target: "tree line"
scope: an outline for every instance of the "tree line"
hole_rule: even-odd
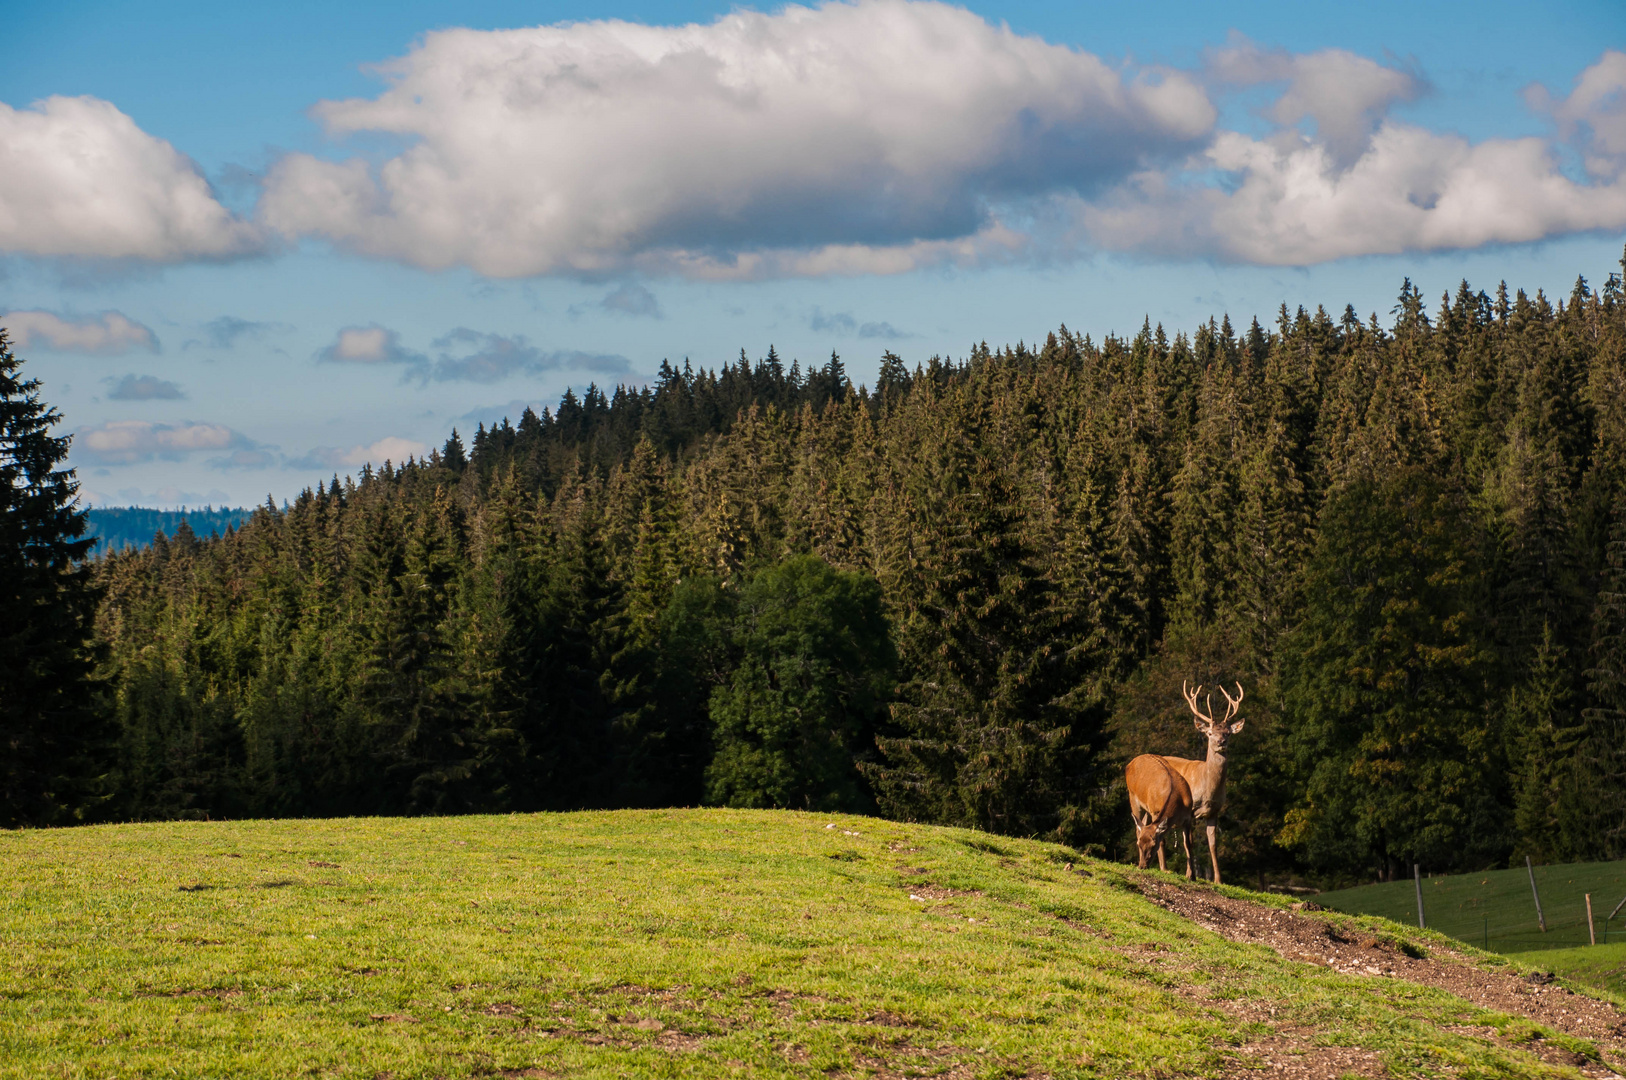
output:
[[[207,536],[217,535],[227,528],[241,524],[250,515],[250,511],[223,507],[206,506],[200,509],[164,510],[134,506],[96,506],[87,511],[85,536],[94,540],[93,553],[149,545],[157,532],[174,533],[183,522],[195,533]]]
[[[1597,291],[1579,279],[1567,299],[1462,286],[1431,307],[1408,280],[1388,320],[1300,309],[1239,331],[1225,319],[1170,338],[1160,326],[1097,342],[1061,327],[1043,341],[908,367],[888,352],[875,389],[853,386],[838,358],[805,372],[770,355],[709,370],[664,365],[652,385],[588,391],[410,461],[323,484],[208,541],[188,529],[86,564],[96,604],[85,691],[99,720],[75,794],[10,820],[430,813],[702,804],[853,810],[1059,840],[1105,854],[1131,851],[1121,766],[1140,751],[1201,755],[1180,683],[1245,683],[1247,729],[1233,740],[1224,859],[1255,874],[1309,873],[1325,880],[1388,877],[1413,860],[1444,870],[1626,855],[1626,300],[1615,274]]]

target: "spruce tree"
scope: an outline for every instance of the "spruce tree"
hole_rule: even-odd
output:
[[[95,540],[84,538],[87,514],[77,506],[75,471],[63,467],[71,438],[49,434],[61,416],[39,398],[39,380],[22,377],[22,361],[12,353],[4,330],[0,328],[0,610],[5,612],[0,644],[0,825],[44,825],[86,813],[96,796],[106,742],[91,683],[93,656],[89,645],[96,598],[84,560]]]

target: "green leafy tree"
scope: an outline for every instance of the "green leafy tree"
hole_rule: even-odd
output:
[[[872,740],[875,722],[893,684],[895,661],[877,581],[866,575],[835,570],[817,556],[795,556],[757,574],[741,594],[734,633],[740,660],[728,683],[714,690],[710,703],[715,753],[706,773],[707,801],[729,806],[861,811],[870,805],[854,763]]]

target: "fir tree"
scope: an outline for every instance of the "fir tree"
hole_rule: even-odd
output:
[[[0,825],[44,825],[87,813],[98,796],[106,736],[91,677],[94,654],[90,641],[96,597],[84,559],[95,541],[84,537],[87,516],[77,505],[74,471],[63,467],[70,439],[49,434],[59,415],[39,398],[40,381],[23,377],[21,360],[12,353],[4,330],[0,330],[0,609],[6,612],[5,626],[0,629],[0,744],[6,749],[0,770]]]

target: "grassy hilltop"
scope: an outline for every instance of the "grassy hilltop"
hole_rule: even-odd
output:
[[[1167,878],[1077,858],[1059,847],[956,830],[823,815],[707,810],[492,817],[135,825],[0,834],[0,1075],[11,1077],[489,1076],[692,1077],[1233,1075],[1265,1064],[1259,1047],[1293,1037],[1409,1075],[1547,1076],[1530,1046],[1540,1027],[1415,983],[1293,961],[1262,945],[1236,944],[1142,895],[1141,886]],[[1445,940],[1368,918],[1357,925],[1418,955]],[[1549,1031],[1544,1045],[1597,1052]],[[1226,887],[1215,898],[1251,896]]]

